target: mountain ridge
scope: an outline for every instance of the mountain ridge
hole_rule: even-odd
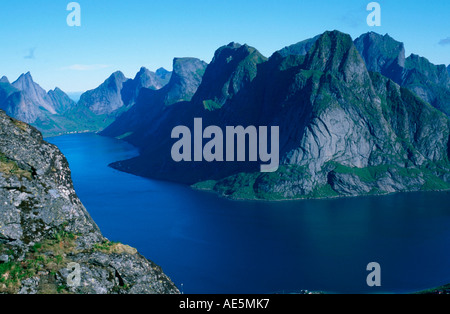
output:
[[[306,55],[283,55],[277,52],[269,59],[255,66],[256,74],[252,80],[228,99],[211,107],[198,104],[206,98],[217,100],[223,99],[222,82],[230,81],[221,77],[221,70],[229,64],[225,62],[216,70],[214,61],[208,65],[201,84],[191,102],[175,104],[162,115],[146,122],[150,125],[158,125],[158,128],[150,127],[126,139],[141,149],[141,156],[112,164],[114,168],[124,171],[153,178],[192,184],[199,188],[213,189],[220,194],[231,198],[272,199],[288,199],[381,194],[403,191],[449,188],[448,162],[449,122],[445,115],[417,97],[413,93],[381,75],[367,70],[366,63],[350,36],[337,31],[321,34]],[[272,174],[257,173],[254,163],[176,163],[171,160],[170,148],[173,143],[169,133],[176,125],[184,125],[192,129],[193,117],[203,119],[204,125],[215,125],[223,128],[228,125],[251,125],[280,126],[280,170]],[[229,78],[239,71],[239,62],[233,69],[225,71]],[[239,50],[242,45],[230,44],[227,49]],[[206,97],[202,96],[204,90],[216,90]],[[211,89],[206,87],[210,85],[218,84],[219,88]],[[217,57],[226,48],[222,48],[215,52]],[[218,74],[208,76],[208,72]]]

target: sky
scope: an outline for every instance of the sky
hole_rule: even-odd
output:
[[[0,77],[6,75],[11,82],[30,70],[34,80],[47,90],[58,87],[67,92],[80,92],[95,88],[99,85],[114,71],[121,70],[128,78],[133,78],[142,65],[153,71],[161,67],[171,70],[174,57],[195,57],[210,63],[216,49],[231,42],[245,43],[258,49],[263,55],[268,56],[279,49],[330,30],[338,30],[351,35],[354,39],[369,31],[390,35],[395,39],[405,43],[407,55],[414,53],[425,57],[435,64],[450,64],[450,0],[379,0],[381,11],[381,26],[370,27],[367,23],[367,5],[372,1],[360,0],[199,0],[76,0],[81,8],[81,26],[69,27],[67,21],[69,0],[0,0]]]

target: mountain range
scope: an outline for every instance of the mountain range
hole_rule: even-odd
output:
[[[193,95],[169,106],[164,101],[169,94],[186,92],[172,79],[165,88],[138,99],[137,104],[103,131],[102,135],[125,139],[140,149],[141,155],[133,159],[114,163],[112,167],[131,173],[153,178],[185,183],[200,189],[211,189],[229,198],[260,199],[291,199],[392,193],[399,191],[438,190],[450,188],[448,94],[449,90],[449,75],[444,66],[435,66],[424,58],[415,55],[405,58],[403,45],[389,37],[371,33],[363,35],[354,41],[349,35],[333,31],[282,49],[267,59],[253,47],[232,43],[217,50],[212,61],[203,72],[193,65],[183,75],[174,69],[174,77],[184,76],[197,89]],[[174,162],[170,156],[173,143],[171,132],[175,126],[186,126],[192,130],[194,118],[201,118],[205,126],[218,126],[224,129],[228,126],[280,126],[280,169],[274,173],[259,173],[257,164],[250,162],[221,163],[217,162]],[[198,64],[199,60],[191,59],[188,62]],[[200,84],[197,76],[204,72]]]
[[[119,115],[133,106],[142,88],[159,89],[166,85],[172,74],[162,68],[154,73],[145,68],[141,68],[134,79],[127,79],[122,72],[115,72],[98,87],[82,94],[78,102],[73,101],[68,95],[58,88],[47,92],[36,83],[29,72],[20,76],[15,82],[10,83],[7,77],[2,77],[0,81],[0,109],[4,110],[10,116],[35,126],[47,136],[51,136],[77,132],[98,132],[115,120]]]
[[[434,65],[425,58],[414,54],[406,57],[404,44],[388,36],[371,32],[354,39],[338,31],[331,31],[281,49],[268,58],[251,46],[232,43],[219,48],[209,64],[196,58],[175,58],[172,73],[160,68],[154,73],[142,67],[134,79],[127,79],[122,72],[115,72],[96,89],[85,92],[76,104],[58,88],[47,93],[34,82],[28,72],[11,85],[6,77],[0,79],[0,107],[12,116],[34,125],[47,135],[86,131],[101,131],[101,135],[122,139],[138,147],[141,153],[139,157],[114,163],[112,167],[138,175],[188,184],[200,189],[210,189],[230,198],[261,199],[290,199],[390,193],[398,191],[440,190],[449,188],[449,164],[450,66]],[[256,162],[192,162],[173,162],[170,149],[174,143],[171,133],[175,126],[188,126],[192,131],[194,118],[202,118],[203,126],[217,126],[224,129],[228,126],[278,126],[280,130],[280,167],[276,173],[260,173]]]

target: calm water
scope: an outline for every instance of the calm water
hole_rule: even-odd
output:
[[[263,202],[238,202],[221,199],[211,193],[194,191],[185,186],[150,180],[122,173],[107,167],[109,163],[136,155],[137,151],[125,143],[91,134],[80,134],[47,139],[59,147],[69,160],[77,193],[106,237],[135,247],[144,255],[158,264],[185,293],[266,293],[299,291],[303,289],[345,293],[366,293],[409,292],[450,283],[450,193],[415,193],[378,197],[269,203]],[[366,286],[366,265],[371,262],[379,262],[382,268],[382,287],[373,289]]]

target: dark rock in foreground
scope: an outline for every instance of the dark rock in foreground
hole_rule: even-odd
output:
[[[112,243],[103,237],[99,229],[88,213],[75,193],[71,179],[71,173],[66,159],[56,147],[43,141],[41,133],[24,123],[8,117],[4,112],[0,110],[0,293],[72,293],[105,294],[111,293],[152,294],[180,293],[176,287],[160,268],[140,255],[134,248],[118,243]],[[70,263],[77,263],[81,271],[81,285],[73,287],[68,286],[68,276],[74,271],[67,268]]]

